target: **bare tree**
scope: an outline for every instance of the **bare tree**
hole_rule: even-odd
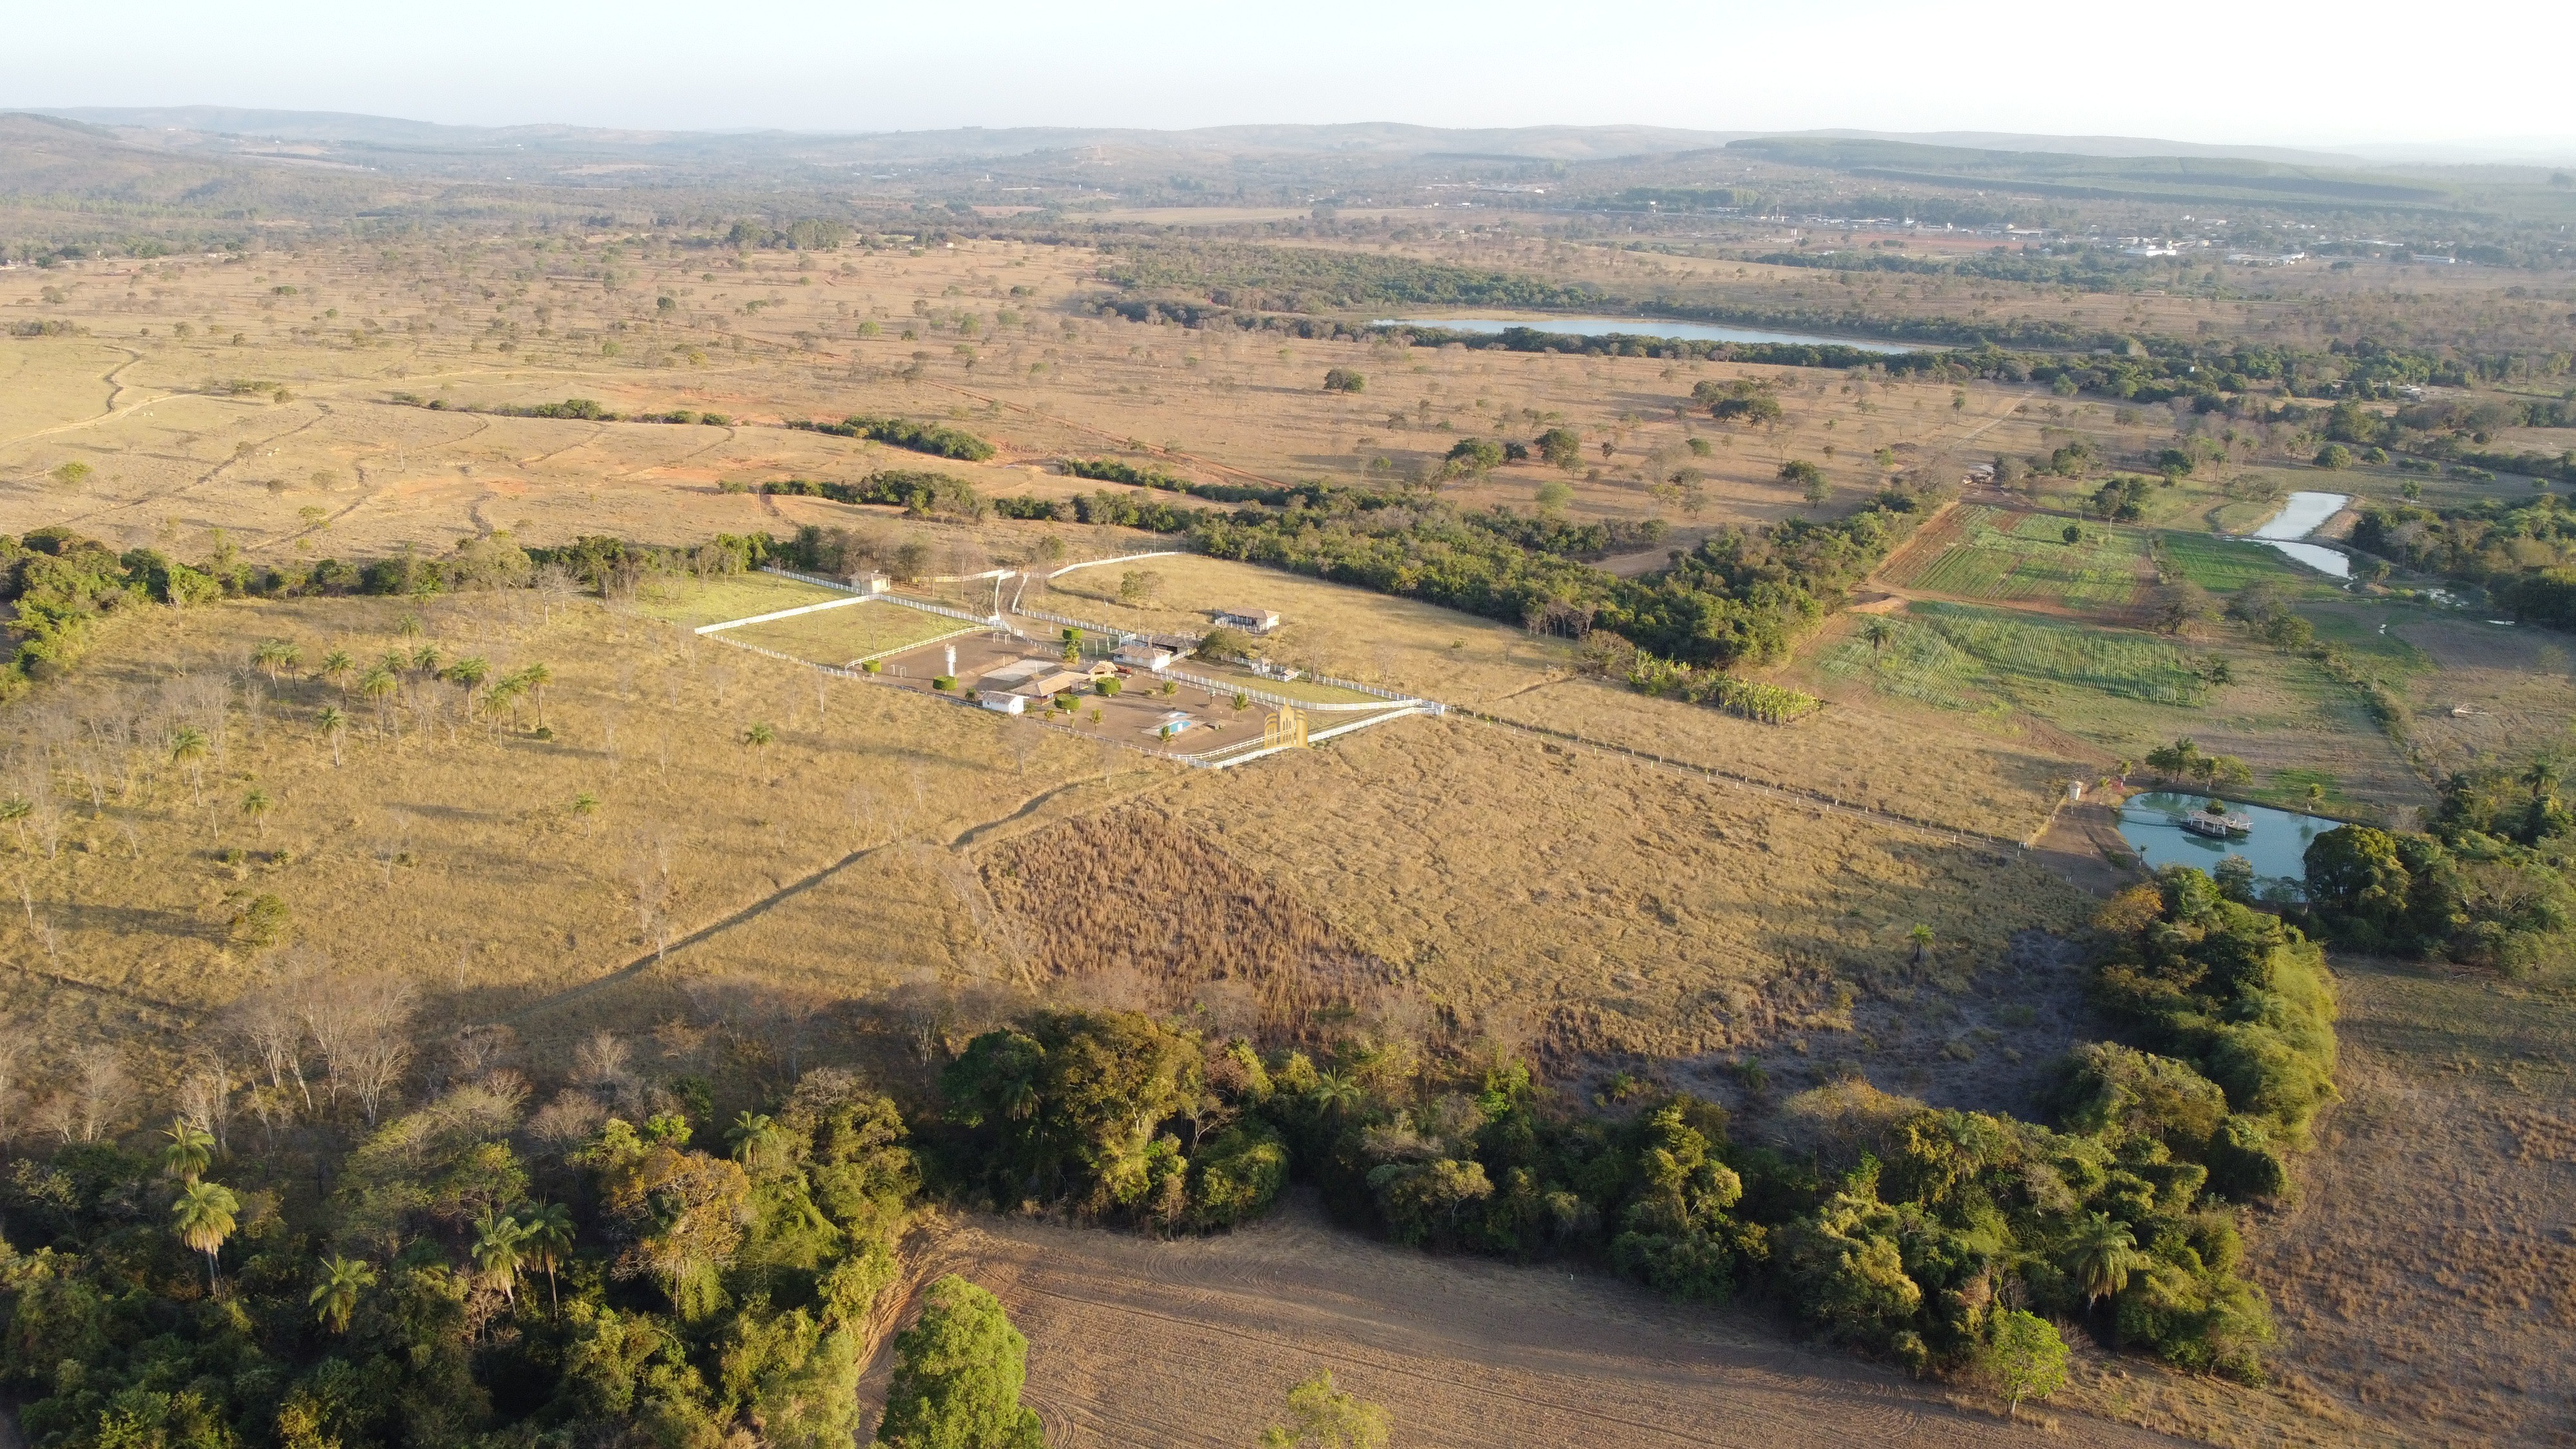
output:
[[[380,971],[339,984],[350,1003],[351,1027],[341,1054],[330,1061],[334,1082],[345,1081],[372,1129],[385,1097],[399,1086],[413,1054],[408,1031],[417,1000],[417,989],[409,979],[391,971]]]
[[[405,861],[414,820],[406,811],[388,810],[381,818],[373,839],[373,851],[382,870],[384,885],[390,889],[394,868]]]
[[[625,1040],[604,1029],[576,1046],[570,1082],[613,1107],[626,1108],[640,1101],[643,1083],[631,1065],[631,1051]]]
[[[33,1064],[37,1036],[32,1030],[14,1020],[0,1019],[0,1145],[12,1140],[22,1125],[25,1103],[24,1081],[28,1070]]]
[[[94,1142],[117,1125],[134,1100],[134,1088],[120,1049],[104,1044],[92,1044],[74,1055],[69,1081],[55,1093],[50,1105],[50,1124],[64,1142]]]
[[[178,1114],[191,1125],[214,1136],[217,1154],[229,1158],[228,1126],[232,1102],[232,1080],[228,1069],[220,1060],[205,1058],[193,1063],[180,1081],[176,1095]]]
[[[275,985],[255,991],[237,1000],[225,1014],[229,1028],[256,1057],[272,1090],[283,1100],[290,1077],[307,1113],[312,1110],[311,1093],[302,1069],[301,1053],[305,1035],[303,1017],[291,985]]]

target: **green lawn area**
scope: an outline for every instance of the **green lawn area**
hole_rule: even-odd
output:
[[[1971,506],[1961,512],[1959,540],[1895,582],[1925,590],[1968,599],[2042,602],[2088,612],[2111,612],[2129,607],[2152,576],[2148,561],[2147,535],[2139,530],[2088,522],[2077,525],[2081,541],[2069,544],[2063,536],[2071,521],[2048,515]]]
[[[693,628],[852,596],[847,593],[773,575],[752,573],[713,578],[703,583],[688,577],[653,578],[639,587],[633,602],[645,613]]]
[[[1378,697],[1306,679],[1286,682],[1258,677],[1244,670],[1191,657],[1176,667],[1194,675],[1236,683],[1244,689],[1260,691],[1296,701],[1319,704],[1384,703]]]
[[[1812,666],[1825,676],[1864,680],[1881,693],[1942,708],[1993,714],[2009,703],[2054,717],[2086,697],[2133,700],[2161,706],[2194,706],[2209,693],[2196,660],[2172,644],[2142,635],[2045,620],[1963,605],[1917,602],[1902,615],[1888,616],[1889,636],[1876,644],[1862,631],[1835,643]]]
[[[961,621],[880,600],[725,631],[725,637],[825,665],[844,667],[857,660],[973,628]]]

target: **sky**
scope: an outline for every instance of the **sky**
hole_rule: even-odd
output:
[[[388,4],[378,0],[252,0],[238,5],[131,0],[110,7],[0,0],[0,107],[213,105],[350,112],[461,124],[555,123],[653,129],[909,130],[1030,125],[1185,127],[1222,124],[1396,121],[1453,126],[1634,123],[1717,130],[1981,130],[2158,137],[2207,143],[2297,145],[2543,142],[2550,151],[2576,147],[2567,77],[2576,49],[2576,3],[2560,0],[2465,0],[2450,4],[2293,0],[2234,7],[2011,3],[1735,3],[1323,0],[1249,4],[1212,0],[962,0],[958,3],[774,0]]]

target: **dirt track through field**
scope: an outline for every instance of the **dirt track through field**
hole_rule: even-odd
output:
[[[1159,1242],[1132,1235],[991,1218],[967,1219],[928,1248],[921,1273],[960,1271],[998,1293],[1031,1342],[1026,1400],[1045,1417],[1050,1445],[1239,1446],[1255,1442],[1293,1382],[1329,1368],[1339,1385],[1387,1408],[1395,1442],[1413,1448],[1569,1445],[1592,1449],[1705,1445],[1790,1449],[1827,1445],[1945,1446],[2040,1442],[2041,1431],[1947,1403],[1939,1390],[1831,1351],[1798,1348],[1741,1313],[1679,1306],[1589,1270],[1431,1257],[1336,1231],[1308,1204],[1293,1204],[1262,1225],[1221,1238]],[[2067,1422],[2059,1442],[2134,1447],[2178,1442],[2146,1431],[2090,1419]],[[878,1363],[870,1386],[881,1394],[886,1364]]]

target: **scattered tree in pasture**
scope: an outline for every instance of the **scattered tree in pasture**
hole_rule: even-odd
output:
[[[347,714],[335,706],[325,706],[316,716],[317,727],[331,745],[334,769],[342,765],[342,742],[348,726]]]
[[[252,821],[261,839],[265,839],[265,820],[274,808],[275,801],[265,790],[255,787],[244,795],[241,805],[243,815]]]
[[[2046,1399],[2064,1387],[2067,1380],[2069,1351],[2054,1325],[2027,1311],[2015,1309],[2002,1312],[1995,1318],[1983,1357],[1985,1370],[2008,1405],[2008,1418],[2017,1418],[2018,1404],[2025,1398]]]
[[[205,732],[193,726],[184,726],[173,733],[169,749],[170,761],[188,770],[194,802],[202,806],[202,780],[203,764],[210,751],[210,742]]]
[[[294,669],[300,665],[301,649],[290,641],[269,638],[255,647],[253,654],[253,664],[267,673],[272,683],[276,682],[283,673]]]
[[[329,683],[345,690],[344,680],[355,668],[355,661],[346,651],[334,648],[325,654],[319,666],[320,676]]]
[[[1822,472],[1818,465],[1809,460],[1792,459],[1782,463],[1777,471],[1776,478],[1780,483],[1803,489],[1822,480]]]
[[[601,799],[596,793],[585,791],[575,794],[570,806],[571,815],[583,822],[584,838],[589,840],[591,833],[591,821],[601,808]]]
[[[765,747],[775,742],[778,736],[774,727],[766,722],[755,722],[746,729],[742,737],[743,743],[755,749]]]
[[[1327,1369],[1291,1387],[1287,1395],[1288,1422],[1271,1424],[1260,1438],[1261,1449],[1382,1449],[1389,1441],[1388,1416],[1382,1407],[1335,1387],[1331,1372]]]

